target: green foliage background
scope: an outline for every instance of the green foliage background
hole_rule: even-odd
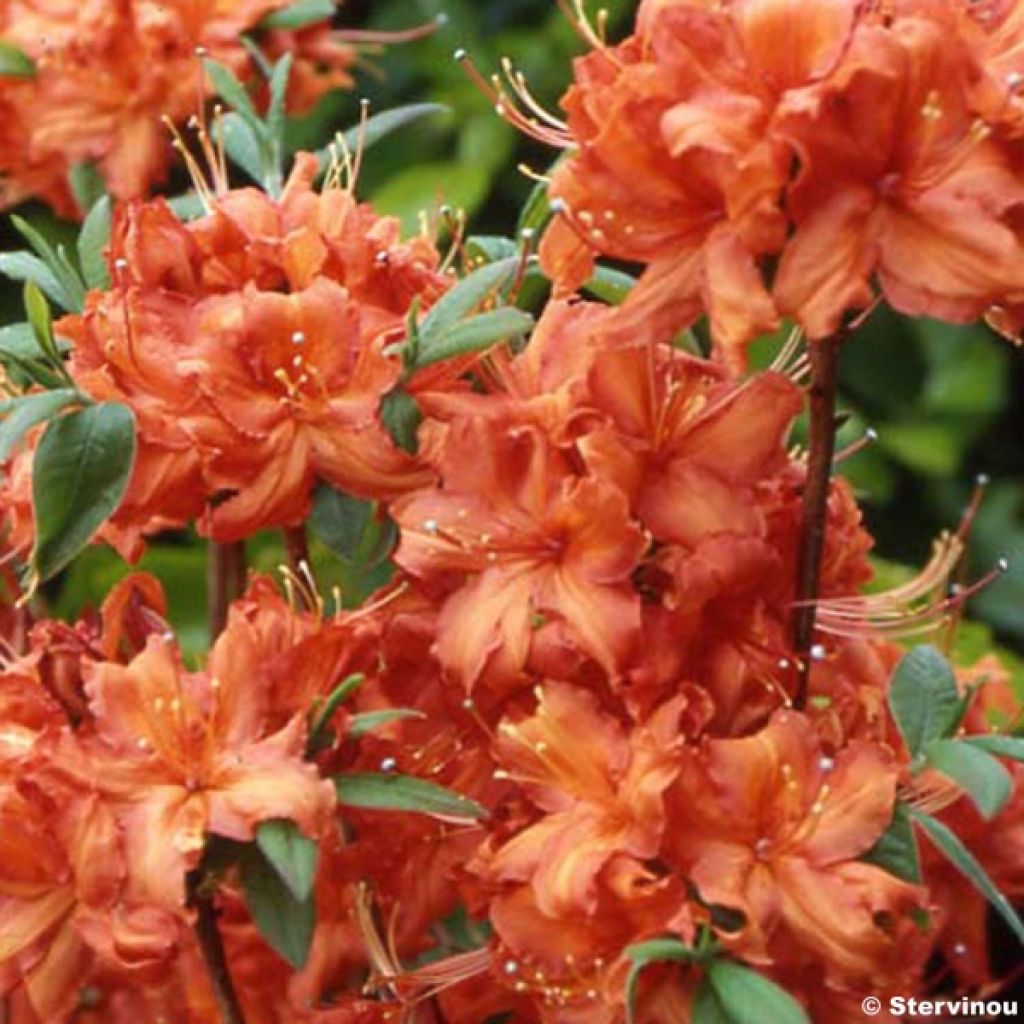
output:
[[[887,576],[900,575],[902,565],[921,565],[937,532],[956,525],[977,473],[987,473],[993,481],[972,539],[971,574],[983,573],[1002,555],[1011,561],[1011,570],[972,602],[971,616],[995,632],[1002,645],[1024,653],[1024,404],[1024,355],[983,328],[955,328],[927,321],[911,322],[881,309],[848,347],[843,366],[844,409],[851,415],[841,439],[851,441],[873,426],[879,442],[844,465],[858,491]],[[553,109],[571,74],[571,61],[584,47],[552,0],[349,0],[338,18],[342,24],[396,31],[445,13],[448,23],[431,38],[365,55],[357,91],[330,96],[313,114],[289,124],[293,147],[316,147],[357,119],[359,97],[368,96],[375,112],[408,102],[436,101],[452,111],[407,128],[373,149],[365,161],[359,192],[416,231],[420,212],[443,202],[466,209],[474,233],[508,234],[532,185],[516,168],[521,162],[543,170],[556,155],[519,136],[500,119],[451,55],[464,47],[485,74],[497,69],[503,55],[512,58],[540,99]],[[203,553],[194,540],[180,538],[154,546],[143,563],[168,585],[174,618],[188,647],[198,651],[204,640]],[[97,601],[124,569],[110,552],[97,548],[87,552],[47,594],[61,614],[72,614]],[[348,601],[357,601],[377,577],[355,572],[320,552],[327,581],[342,584]],[[258,567],[271,570],[281,558],[275,538],[251,543],[249,553]],[[22,319],[19,288],[5,283],[0,290],[0,320]],[[50,237],[67,238],[74,230],[32,206],[25,214]],[[635,6],[632,0],[609,0],[611,33],[622,33]],[[983,650],[990,638],[986,628],[972,628],[963,635],[966,656]],[[15,247],[15,239],[5,226],[0,248]]]

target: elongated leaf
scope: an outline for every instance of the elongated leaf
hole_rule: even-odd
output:
[[[9,356],[19,359],[33,359],[40,358],[43,354],[40,350],[32,327],[29,323],[25,322],[5,326],[0,329],[0,359]]]
[[[420,336],[424,345],[429,344],[445,335],[461,321],[477,310],[482,303],[495,295],[513,280],[518,268],[518,259],[513,258],[486,265],[474,271],[451,288],[431,309],[420,325]]]
[[[466,239],[465,248],[471,266],[518,258],[520,247],[512,240],[503,236],[473,235]]]
[[[343,680],[319,707],[314,708],[307,744],[307,757],[313,756],[326,745],[329,745],[330,737],[328,730],[331,718],[337,710],[364,682],[365,676],[361,673],[354,673]]]
[[[20,399],[14,404],[10,413],[0,423],[0,463],[6,461],[14,447],[27,431],[34,426],[51,418],[63,409],[82,400],[78,392],[71,389],[61,389],[28,395]]]
[[[635,1000],[641,974],[649,965],[660,962],[693,962],[697,957],[696,951],[677,938],[665,937],[646,941],[629,946],[625,949],[625,955],[631,962],[625,990],[626,1012],[627,1024],[632,1024],[635,1012]]]
[[[959,706],[959,693],[953,672],[947,661],[937,649],[929,645],[921,645],[913,649],[901,660],[892,678],[889,695],[889,704],[898,727],[912,756],[920,754],[928,743],[944,736],[954,720]]]
[[[692,1010],[691,1024],[733,1024],[719,1000],[709,979],[705,977],[695,995]]]
[[[958,784],[970,798],[984,818],[990,819],[1000,812],[1012,794],[1013,784],[1009,773],[995,757],[979,748],[956,740],[937,740],[930,743],[925,750],[926,761],[934,768]]]
[[[922,877],[919,852],[916,838],[907,806],[901,803],[895,803],[893,818],[888,828],[879,838],[874,846],[861,858],[866,862],[881,867],[897,877],[915,884],[920,883]]]
[[[33,462],[33,501],[36,518],[36,542],[32,557],[32,566],[39,580],[45,581],[61,570],[90,540],[98,528],[117,508],[125,492],[133,467],[135,451],[135,429],[133,415],[127,407],[114,403],[102,403],[62,416],[48,427],[41,440]]]
[[[97,202],[107,194],[106,183],[101,172],[94,163],[88,162],[73,165],[68,174],[69,184],[81,213],[86,214],[93,209]]]
[[[31,58],[20,49],[9,43],[0,40],[0,77],[17,78],[33,78],[36,73],[35,65]]]
[[[322,483],[316,489],[309,524],[315,535],[334,553],[349,565],[358,565],[365,569],[373,568],[389,556],[397,539],[397,527],[388,517],[380,517],[375,503],[355,498]]]
[[[260,29],[295,30],[333,17],[336,7],[334,0],[297,0],[292,4],[269,14],[258,24]]]
[[[279,197],[283,183],[283,165],[284,139],[286,123],[285,105],[287,88],[293,61],[292,53],[287,53],[279,59],[274,67],[269,85],[270,97],[266,123],[266,141],[268,151],[266,155],[263,180],[264,189],[274,198]]]
[[[631,275],[613,268],[598,266],[591,277],[583,286],[583,290],[603,301],[611,305],[618,305],[625,301],[631,291],[637,283],[636,278]]]
[[[342,150],[346,147],[354,153],[361,143],[363,150],[367,149],[399,129],[426,117],[451,113],[450,107],[434,103],[415,103],[394,108],[369,117],[361,129],[358,125],[342,133]],[[339,148],[339,143],[320,149],[317,154],[321,171],[325,171],[331,162],[333,152]]]
[[[340,803],[350,806],[373,809],[420,812],[443,820],[462,821],[476,821],[487,817],[486,809],[469,798],[440,786],[414,777],[397,774],[353,773],[335,776],[334,781]]]
[[[167,202],[172,211],[179,220],[186,222],[200,218],[206,213],[201,197],[195,191],[190,191],[183,194],[169,198]]]
[[[24,283],[23,301],[28,321],[31,327],[40,352],[53,363],[60,363],[60,358],[53,338],[52,327],[52,319],[49,306],[40,289],[32,281]]]
[[[203,62],[207,74],[216,92],[231,108],[237,112],[252,129],[258,139],[264,140],[266,129],[264,123],[257,113],[250,97],[245,88],[230,69],[215,60],[207,58]]]
[[[72,300],[67,294],[62,284],[45,263],[36,256],[26,251],[20,250],[0,253],[0,273],[12,280],[25,282],[30,281],[34,283],[52,300],[65,309],[72,309]]]
[[[414,709],[397,708],[363,713],[353,716],[347,733],[350,738],[359,738],[383,726],[395,721],[410,719],[422,719],[426,717],[423,713]]]
[[[911,811],[913,819],[928,836],[935,846],[990,903],[1008,925],[1019,941],[1024,944],[1024,924],[1005,895],[1001,892],[973,855],[947,826],[932,816],[919,811]]]
[[[256,843],[270,864],[276,871],[296,901],[303,902],[312,895],[317,859],[317,843],[302,833],[295,822],[284,819],[275,819],[261,823],[256,830]]]
[[[524,231],[538,233],[542,231],[552,217],[547,180],[540,180],[535,183],[521,211],[517,226],[517,234],[521,236]]]
[[[708,979],[728,1019],[734,1024],[764,1024],[769,1021],[773,1024],[811,1024],[810,1019],[803,1007],[786,991],[759,973],[729,959],[716,959],[708,966]]]
[[[55,249],[44,236],[27,221],[20,217],[12,215],[11,221],[20,234],[26,239],[38,258],[46,265],[60,285],[63,298],[56,300],[65,310],[79,312],[84,308],[85,290],[83,283],[76,269],[72,266],[62,248]]]
[[[110,285],[110,278],[105,257],[105,250],[110,243],[112,218],[110,197],[104,194],[90,210],[83,223],[77,244],[79,260],[86,284],[93,289],[107,289]]]
[[[269,945],[295,968],[303,968],[308,958],[316,923],[315,901],[312,896],[304,900],[297,900],[279,874],[260,849],[253,845],[245,849],[240,862],[240,875],[247,905],[254,922]]]
[[[242,116],[232,111],[222,115],[214,129],[222,143],[229,159],[255,182],[261,182],[263,177],[263,156],[259,140],[251,127]]]
[[[383,397],[380,408],[382,422],[396,445],[411,454],[418,452],[418,429],[422,419],[422,414],[415,400],[406,392],[396,387]]]
[[[453,326],[441,335],[428,339],[422,337],[414,367],[420,369],[438,362],[468,354],[485,351],[500,342],[526,334],[532,329],[535,320],[529,313],[510,307],[505,307],[474,316]]]
[[[1019,761],[1024,761],[1024,738],[994,734],[988,734],[964,737],[963,742],[995,756],[1004,757]]]

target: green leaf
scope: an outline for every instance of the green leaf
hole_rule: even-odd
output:
[[[324,745],[328,737],[327,731],[331,719],[337,710],[364,682],[365,677],[361,672],[350,675],[340,683],[315,712],[315,716],[309,731],[306,754],[307,758],[316,754]]]
[[[23,78],[35,78],[36,68],[32,59],[20,49],[9,43],[0,40],[0,77]]]
[[[235,111],[240,115],[253,131],[258,140],[265,140],[266,126],[257,113],[250,97],[242,84],[228,67],[207,57],[203,62],[207,74],[217,94]]]
[[[552,216],[548,191],[548,182],[544,179],[535,183],[521,211],[517,225],[517,235],[521,236],[524,231],[538,234],[545,228]]]
[[[202,199],[196,192],[190,191],[181,195],[172,197],[167,200],[168,205],[177,218],[184,222],[195,220],[203,216],[206,212]],[[231,115],[223,115],[226,117]]]
[[[82,396],[74,389],[62,389],[26,395],[13,405],[12,410],[0,424],[0,463],[6,461],[14,447],[27,431],[38,424],[50,419],[63,409],[73,404],[80,403]]]
[[[520,247],[512,240],[502,236],[480,235],[473,235],[466,239],[465,246],[470,265],[474,266],[506,260],[517,259],[520,253]]]
[[[295,30],[333,17],[336,10],[335,0],[296,0],[295,3],[269,14],[259,22],[258,28],[266,30]]]
[[[640,977],[644,970],[653,963],[664,962],[695,962],[698,958],[697,951],[677,938],[666,937],[646,941],[628,946],[624,951],[625,955],[631,962],[625,989],[626,1014],[627,1024],[632,1024],[635,1012],[635,1000]]]
[[[996,756],[1008,758],[1019,761],[1024,761],[1024,738],[995,734],[966,736],[961,742]]]
[[[26,251],[21,250],[0,253],[0,273],[12,280],[35,283],[49,298],[65,309],[71,309],[70,300],[62,284],[46,264],[36,256]]]
[[[213,128],[222,144],[229,159],[255,182],[261,182],[263,175],[263,155],[259,140],[251,127],[240,114],[232,111],[222,115]]]
[[[77,243],[78,256],[86,284],[93,289],[108,289],[111,283],[104,252],[110,242],[112,218],[110,196],[104,195],[90,209],[83,223]]]
[[[53,336],[52,319],[49,306],[39,287],[30,281],[25,283],[23,291],[23,301],[27,317],[40,352],[55,366],[63,366]]]
[[[529,333],[534,324],[534,318],[530,314],[512,307],[503,307],[470,318],[455,325],[439,336],[435,335],[429,339],[425,338],[421,327],[420,343],[413,368],[417,370],[436,363],[468,354],[485,351],[500,342]]]
[[[810,1019],[803,1007],[786,991],[759,973],[729,959],[715,959],[708,967],[708,979],[728,1019],[734,1024],[764,1024],[769,1021],[773,1024],[811,1024]]]
[[[381,420],[396,445],[411,454],[416,454],[418,450],[418,428],[423,419],[422,414],[415,400],[407,393],[399,388],[395,388],[383,397],[380,407]]]
[[[1001,763],[990,754],[975,746],[955,740],[936,740],[929,743],[924,752],[927,762],[935,769],[955,782],[970,798],[984,818],[991,819],[1001,810],[1012,794],[1013,784],[1010,775]]]
[[[256,830],[256,843],[270,864],[276,871],[296,901],[302,902],[312,896],[317,860],[317,843],[303,834],[295,822],[287,819],[273,819],[261,823]]]
[[[359,738],[377,729],[394,721],[410,719],[423,719],[427,716],[423,712],[413,709],[397,708],[363,713],[353,716],[347,735],[351,739]]]
[[[36,359],[42,355],[34,332],[30,323],[24,322],[5,326],[0,329],[0,359],[7,357],[18,359]]]
[[[417,103],[397,107],[369,117],[363,125],[354,127],[341,134],[342,142],[325,147],[317,152],[321,172],[326,170],[332,160],[332,152],[343,151],[347,147],[350,152],[355,152],[361,143],[364,151],[401,128],[429,116],[452,113],[449,107],[434,103]]]
[[[367,570],[379,564],[389,556],[397,539],[397,528],[391,519],[380,515],[376,504],[353,497],[322,483],[316,488],[309,524],[314,534],[334,553],[349,565],[357,565]]]
[[[419,326],[422,343],[428,344],[446,334],[461,321],[476,311],[486,301],[494,297],[514,279],[519,266],[518,258],[513,257],[499,262],[488,264],[474,271],[456,284],[435,303]]]
[[[481,820],[487,817],[486,809],[471,799],[440,786],[415,777],[396,774],[364,773],[335,775],[334,781],[339,802],[345,805],[371,809],[419,812],[444,820],[460,822]]]
[[[16,229],[27,241],[37,256],[47,267],[59,283],[61,294],[61,298],[55,300],[66,310],[79,313],[84,307],[85,297],[85,287],[77,271],[69,261],[62,247],[55,249],[43,235],[27,221],[20,217],[12,215],[11,220]]]
[[[31,564],[39,581],[47,580],[65,567],[89,541],[100,526],[118,508],[131,476],[135,452],[135,425],[131,409],[117,403],[102,403],[62,416],[48,427],[41,440],[33,462],[33,502],[36,519],[36,541]]]
[[[106,183],[101,172],[93,162],[74,164],[68,173],[69,184],[78,206],[83,214],[88,213],[107,194]]]
[[[691,1024],[732,1024],[731,1020],[725,1011],[709,979],[705,977],[698,988],[694,998],[692,1009]]]
[[[414,234],[420,229],[422,216],[445,205],[462,210],[469,216],[479,208],[487,197],[492,182],[486,168],[454,160],[434,162],[409,161],[404,169],[389,177],[386,182],[372,193],[370,198],[375,208],[382,214],[389,214],[399,217],[405,234]]]
[[[266,123],[266,137],[270,150],[265,161],[263,181],[264,187],[272,197],[277,198],[280,194],[283,183],[283,158],[286,117],[285,105],[288,83],[294,56],[289,52],[280,58],[274,67],[269,85],[270,99]]]
[[[908,808],[904,804],[897,802],[894,807],[893,816],[891,823],[875,844],[861,859],[866,862],[882,868],[897,877],[914,884],[919,884],[922,878],[919,851]]]
[[[1019,942],[1024,943],[1024,924],[1005,895],[1000,891],[981,865],[955,834],[942,822],[923,812],[911,810],[912,818],[925,832],[935,846],[990,903],[1009,926]]]
[[[634,276],[610,267],[598,266],[591,277],[583,286],[583,290],[610,305],[620,305],[627,297],[638,281]]]
[[[258,847],[254,845],[246,848],[240,862],[240,875],[247,905],[254,922],[270,946],[296,969],[302,968],[307,961],[314,933],[316,920],[315,899],[311,896],[304,900],[297,900],[278,872]]]
[[[953,671],[944,656],[932,645],[920,645],[909,652],[897,666],[890,685],[889,700],[890,708],[911,755],[916,756],[933,740],[943,737],[955,719],[959,706],[960,696]]]

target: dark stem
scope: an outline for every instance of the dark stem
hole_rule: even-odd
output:
[[[812,373],[809,399],[810,445],[806,480],[803,494],[802,517],[797,569],[796,606],[793,624],[794,651],[798,661],[799,683],[793,706],[800,710],[806,705],[811,651],[816,615],[816,601],[819,595],[821,566],[825,540],[828,500],[837,432],[836,413],[839,355],[846,332],[841,332],[808,345]]]
[[[245,586],[246,562],[244,541],[225,543],[211,542],[209,546],[208,573],[208,619],[211,644],[220,634],[226,625],[228,608],[232,600],[240,596]]]
[[[214,904],[212,892],[207,891],[204,881],[205,873],[201,867],[188,873],[186,881],[188,905],[196,911],[195,933],[223,1024],[245,1024],[245,1017],[234,986],[217,922],[217,911]]]
[[[312,610],[306,588],[302,583],[311,580],[312,572],[307,535],[305,525],[285,528],[282,530],[289,568],[300,583],[296,590],[296,598],[300,603],[302,608],[307,611]]]

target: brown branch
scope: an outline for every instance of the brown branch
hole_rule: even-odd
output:
[[[228,608],[232,600],[240,596],[245,587],[246,559],[244,541],[225,543],[210,542],[207,571],[208,613],[209,631],[211,644],[220,634],[226,625]]]
[[[217,921],[217,913],[212,892],[208,891],[205,882],[205,873],[201,867],[189,872],[186,879],[187,899],[188,905],[196,911],[195,931],[201,953],[223,1024],[245,1024],[245,1017],[230,972]]]
[[[846,332],[841,331],[833,336],[808,344],[812,373],[809,399],[810,447],[803,501],[797,572],[796,607],[793,623],[793,642],[799,668],[799,683],[793,705],[799,710],[806,705],[811,650],[816,616],[816,601],[819,595],[820,575],[826,532],[828,499],[837,431],[836,414],[839,356]]]

